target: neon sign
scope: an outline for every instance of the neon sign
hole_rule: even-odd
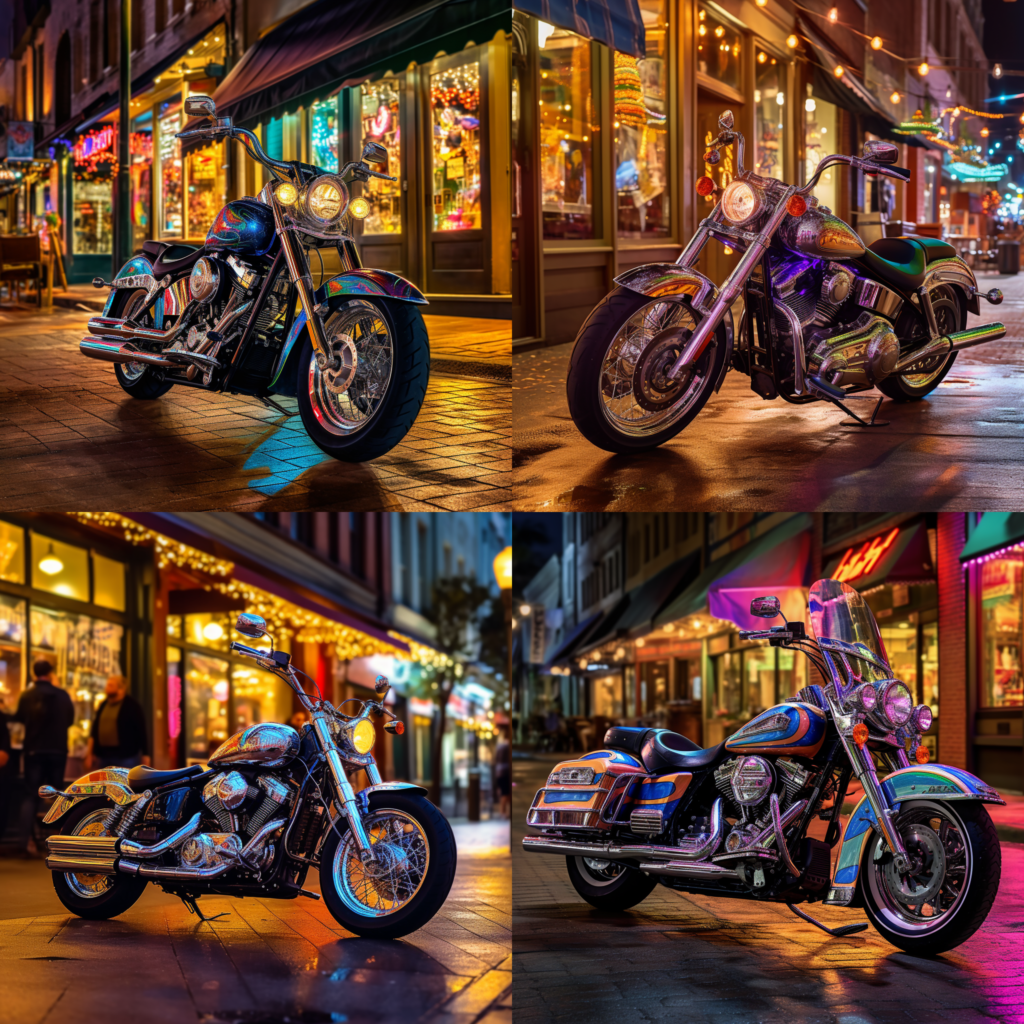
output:
[[[842,582],[848,582],[867,575],[874,570],[881,559],[892,547],[899,533],[899,528],[894,528],[889,534],[876,537],[860,546],[848,549],[831,577]]]

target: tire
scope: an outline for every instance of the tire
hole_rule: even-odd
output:
[[[167,393],[173,385],[165,381],[160,371],[153,367],[139,363],[119,364],[114,364],[115,377],[122,389],[132,397],[141,400],[153,400]],[[143,288],[133,291],[120,291],[116,294],[108,315],[112,317],[124,318],[137,312],[140,304],[146,293]]]
[[[566,862],[571,883],[579,895],[596,909],[607,911],[624,911],[642,902],[657,885],[657,880],[638,871],[613,862],[598,862],[610,864],[605,876],[604,870],[587,864],[588,859],[593,862],[593,858],[566,856]]]
[[[692,331],[702,318],[688,303],[653,299],[618,286],[595,307],[577,335],[567,377],[567,397],[571,416],[584,437],[599,448],[619,454],[632,454],[652,450],[674,437],[692,421],[705,405],[720,377],[728,353],[724,328],[720,325],[690,377],[674,389],[650,387],[646,406],[637,401],[637,376],[644,355],[658,350],[657,334],[669,327],[682,326]],[[658,360],[650,354],[651,365],[662,369],[673,361],[681,346],[680,341],[662,341]],[[667,378],[652,371],[649,380],[660,385],[668,384]]]
[[[412,426],[424,401],[429,377],[429,340],[423,318],[414,304],[377,299],[339,297],[332,301],[324,329],[334,352],[344,360],[339,374],[321,374],[316,364],[308,330],[297,360],[296,394],[303,425],[315,444],[330,457],[347,462],[365,462],[382,456],[401,441]],[[332,383],[342,377],[355,350],[355,374],[346,390],[339,394],[332,390]],[[371,343],[379,354],[388,349],[391,359],[385,364],[383,355],[376,361],[361,358]],[[360,366],[379,367],[377,384],[368,383],[372,371],[360,372]],[[350,329],[348,344],[343,343],[345,329]],[[383,328],[389,337],[381,342]]]
[[[66,909],[80,917],[92,920],[105,920],[118,916],[128,910],[138,901],[146,887],[146,880],[125,874],[116,874],[111,876],[53,871],[52,876],[56,894]],[[72,808],[62,821],[61,835],[82,834],[105,835],[98,827],[112,808],[108,800],[99,797],[86,800]]]
[[[376,883],[363,877],[364,899],[360,900],[350,868],[361,873],[354,841],[346,823],[339,819],[340,836],[332,827],[323,844],[320,869],[321,893],[331,914],[344,928],[360,936],[384,939],[399,938],[419,929],[435,916],[449,894],[454,878],[457,860],[455,839],[448,821],[425,796],[392,791],[372,794],[369,798],[369,813],[363,817],[373,843],[383,840],[384,821],[398,822],[408,836],[406,854],[410,863],[416,863],[416,851],[425,850],[425,869],[421,875],[393,872]],[[395,878],[407,886],[418,883],[397,909],[379,906],[381,902],[393,901]],[[420,831],[419,838],[406,827],[411,824]]]
[[[951,353],[939,368],[928,373],[895,375],[883,379],[877,386],[882,393],[896,402],[908,402],[919,401],[935,390],[949,372],[956,359],[957,353]],[[948,334],[964,329],[966,325],[966,306],[960,302],[957,291],[948,285],[940,285],[930,292],[938,326],[941,334]]]
[[[910,913],[895,900],[885,878],[886,865],[891,861],[891,855],[883,854],[881,860],[874,859],[884,844],[879,836],[869,843],[863,862],[861,888],[865,909],[873,925],[885,939],[906,952],[922,956],[929,956],[945,952],[963,943],[981,926],[990,910],[998,890],[1001,870],[1001,852],[995,828],[983,804],[976,802],[943,803],[928,801],[905,802],[896,821],[907,843],[907,825],[916,822],[936,822],[942,815],[950,824],[944,845],[943,885],[951,878],[950,888],[957,891],[957,898],[943,913],[927,918]],[[957,884],[962,859],[964,879]],[[936,839],[938,834],[929,827]]]

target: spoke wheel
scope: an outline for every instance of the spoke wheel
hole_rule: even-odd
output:
[[[74,873],[66,872],[64,876],[68,885],[78,896],[88,899],[95,899],[110,891],[114,883],[114,876],[92,873]],[[100,836],[108,834],[103,826],[110,812],[108,808],[94,810],[79,821],[69,834],[85,836]]]
[[[144,304],[147,293],[143,288],[129,294],[121,313],[122,319],[133,319],[139,315],[139,322],[146,326],[152,326],[152,318],[148,313],[144,315]],[[122,374],[127,382],[134,383],[140,380],[146,372],[148,368],[147,364],[138,362],[120,364]]]

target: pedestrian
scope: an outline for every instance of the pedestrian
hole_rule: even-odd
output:
[[[44,784],[62,791],[68,751],[68,731],[75,719],[74,706],[67,692],[57,687],[53,679],[53,668],[50,662],[40,658],[33,666],[34,684],[21,694],[14,719],[25,726],[23,747],[26,793],[21,809],[20,832],[20,849],[25,856],[35,856],[37,852],[33,836],[39,789]]]
[[[511,775],[511,745],[506,731],[502,728],[501,737],[495,748],[494,761],[494,790],[499,798],[499,815],[505,819],[510,819]]]
[[[149,751],[144,712],[140,704],[127,693],[128,681],[124,676],[115,675],[108,678],[105,685],[106,697],[99,707],[93,719],[86,758],[87,768],[117,767],[131,768],[141,764],[150,764]]]
[[[16,773],[17,763],[11,743],[11,737],[8,723],[11,717],[0,704],[0,846],[3,842],[9,821],[11,800],[16,782]]]

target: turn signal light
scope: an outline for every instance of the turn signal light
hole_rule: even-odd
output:
[[[920,764],[928,763],[929,759],[929,753],[926,747],[920,744],[915,751],[915,760]]]
[[[789,215],[796,217],[802,216],[806,211],[807,207],[807,203],[804,197],[796,194],[789,198],[786,209]]]
[[[404,732],[404,722],[397,720],[387,722],[384,726],[384,730],[389,733],[397,735],[402,735]]]
[[[712,194],[715,190],[715,182],[710,176],[702,176],[696,180],[696,192],[701,196],[705,197]]]
[[[867,741],[869,733],[868,727],[864,723],[860,723],[853,727],[852,737],[856,745],[862,748]]]

